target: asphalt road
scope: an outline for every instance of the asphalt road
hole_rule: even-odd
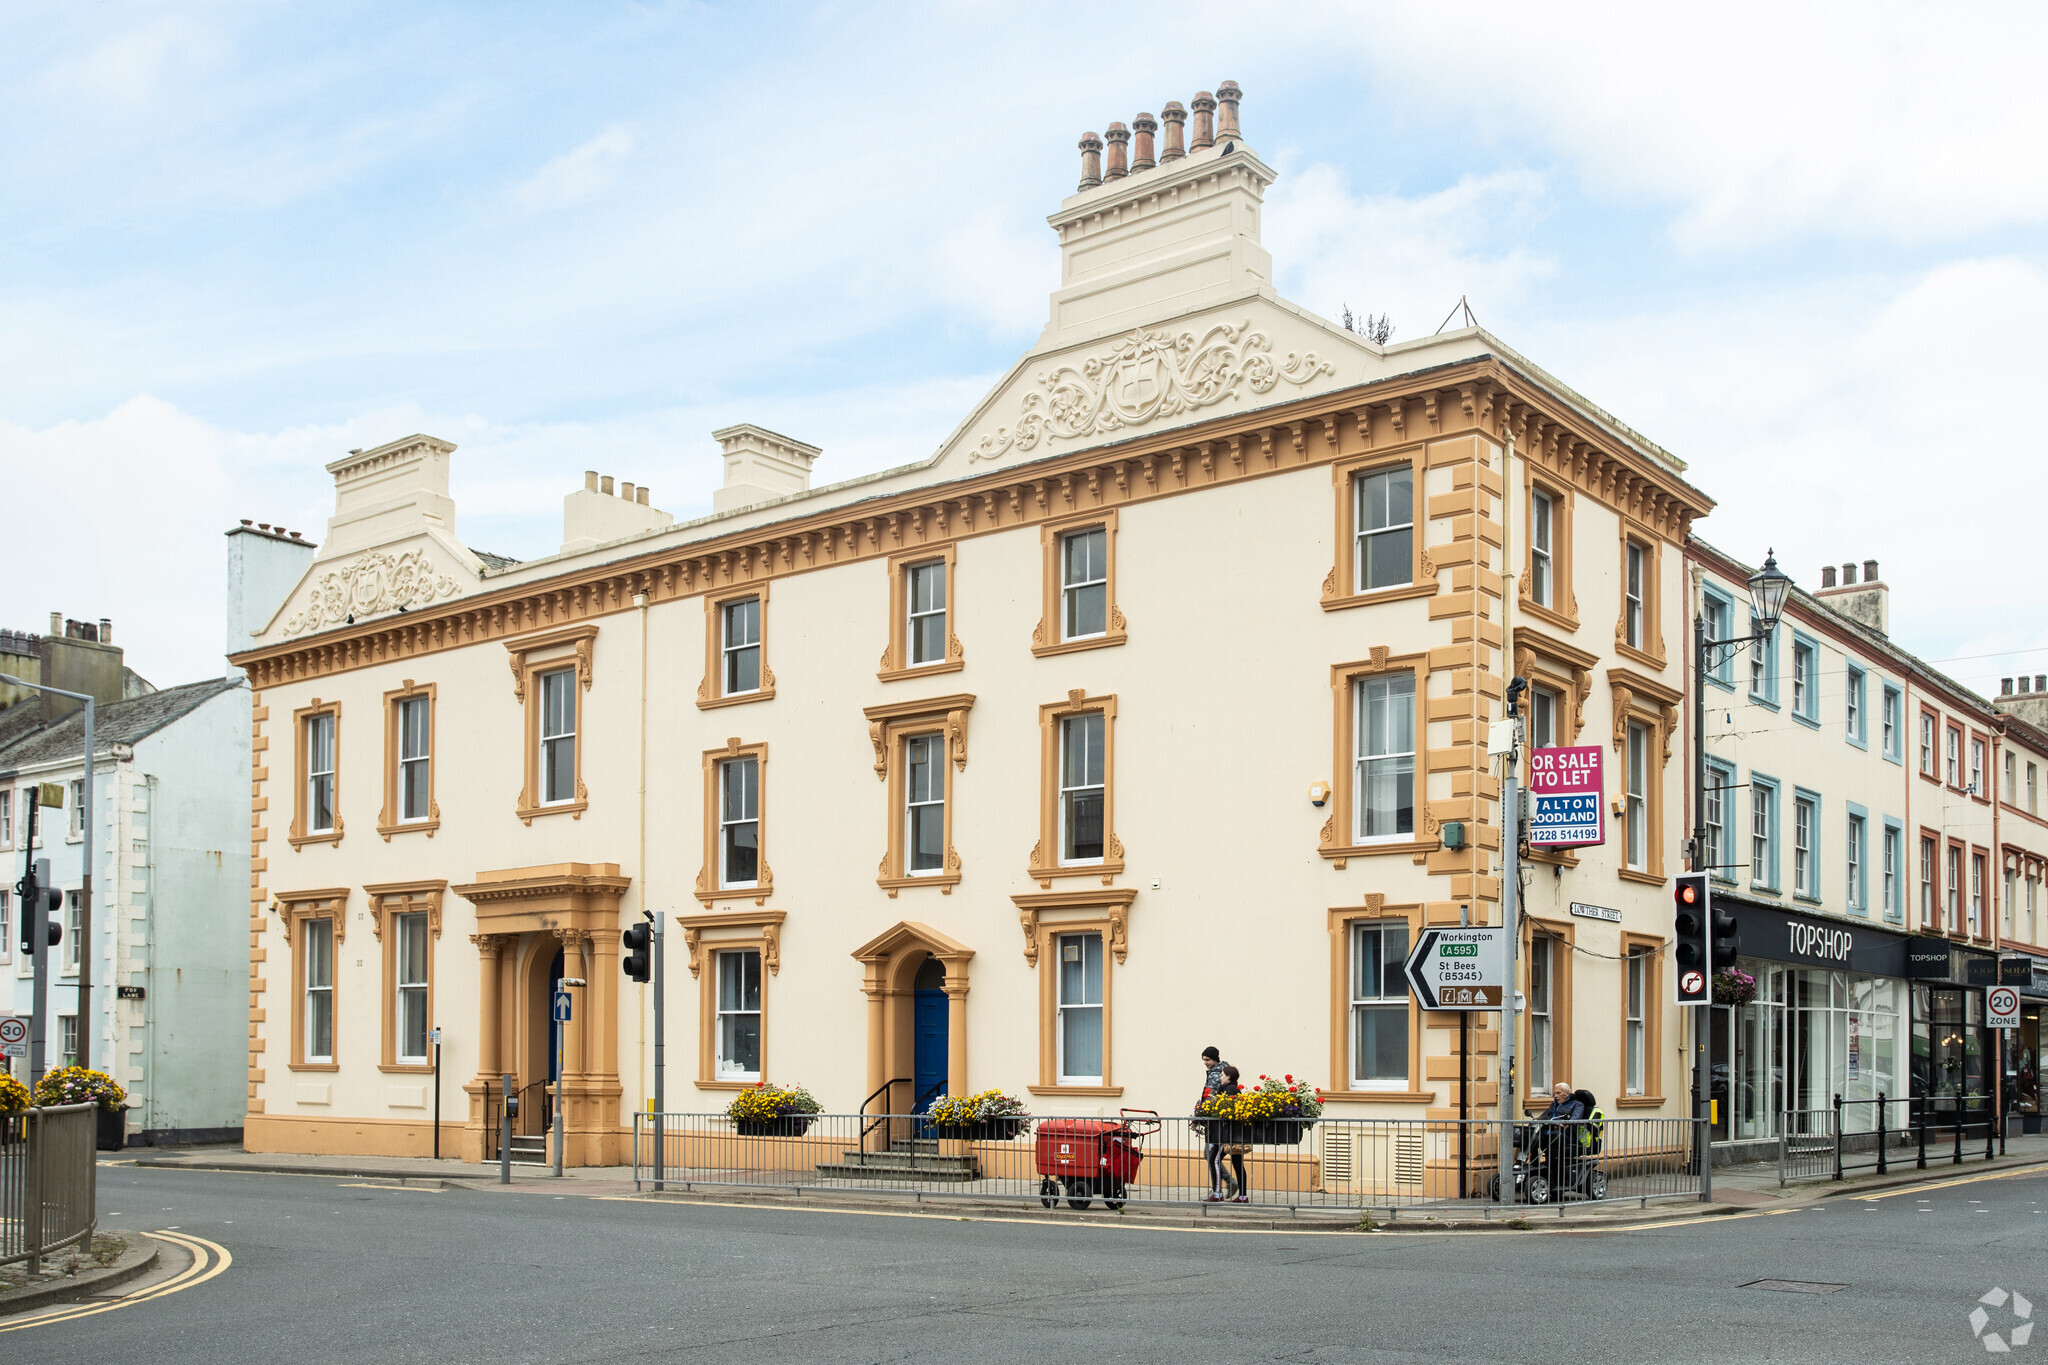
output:
[[[1562,1234],[1260,1234],[931,1219],[464,1191],[352,1188],[333,1178],[106,1168],[100,1182],[105,1227],[174,1228],[224,1244],[235,1258],[223,1275],[184,1291],[89,1317],[0,1334],[0,1360],[163,1362],[378,1362],[793,1361],[1787,1361],[1922,1362],[1986,1358],[1968,1315],[1994,1285],[2048,1307],[2048,1176],[1979,1180],[1791,1211],[1649,1230]],[[1826,1296],[1738,1287],[1764,1277],[1846,1284]],[[2048,1325],[2008,1358],[2048,1360]],[[1988,1332],[2017,1325],[2010,1302],[1988,1312]]]

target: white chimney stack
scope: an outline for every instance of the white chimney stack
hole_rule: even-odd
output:
[[[808,491],[812,466],[821,450],[751,424],[740,424],[711,433],[722,446],[724,462],[724,483],[713,495],[714,512],[721,513]]]

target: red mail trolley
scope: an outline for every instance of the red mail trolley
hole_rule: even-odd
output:
[[[1087,1209],[1098,1196],[1111,1210],[1124,1207],[1127,1184],[1132,1181],[1143,1158],[1141,1139],[1159,1131],[1161,1124],[1156,1111],[1123,1109],[1120,1119],[1045,1119],[1036,1125],[1036,1167],[1041,1179],[1039,1194],[1044,1207],[1054,1207],[1063,1193],[1071,1209]]]

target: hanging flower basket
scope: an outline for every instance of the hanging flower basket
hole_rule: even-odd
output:
[[[1032,1121],[1022,1101],[999,1090],[993,1089],[962,1097],[939,1096],[927,1108],[926,1115],[939,1137],[955,1140],[986,1141],[1009,1141],[1029,1131]]]
[[[1723,1006],[1742,1006],[1753,1002],[1759,993],[1755,977],[1739,968],[1726,968],[1716,973],[1713,980],[1713,1003]]]

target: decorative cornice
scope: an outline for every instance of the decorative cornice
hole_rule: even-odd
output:
[[[654,604],[886,556],[883,527],[894,512],[904,543],[935,549],[945,543],[1250,478],[1293,472],[1307,464],[1250,457],[1294,422],[1365,411],[1360,447],[1381,453],[1418,437],[1404,422],[1409,404],[1429,394],[1490,378],[1497,386],[1489,418],[1500,431],[1536,412],[1566,435],[1565,421],[1584,433],[1527,453],[1557,478],[1611,504],[1613,476],[1631,468],[1665,495],[1658,530],[1677,542],[1713,502],[1652,457],[1626,450],[1570,405],[1500,357],[1485,357],[1283,403],[1247,419],[1228,414],[1188,427],[914,489],[852,507],[841,505],[806,513],[798,503],[788,521],[737,529],[608,563],[566,568],[553,578],[472,594],[414,619],[389,617],[234,654],[259,689],[623,613],[643,593]],[[1149,455],[1155,459],[1155,480],[1127,477]],[[1325,462],[1336,457],[1310,443],[1306,463]],[[914,509],[927,514],[904,532],[902,519]],[[1596,439],[1621,453],[1603,455],[1591,442]],[[1373,430],[1382,413],[1388,426]]]

